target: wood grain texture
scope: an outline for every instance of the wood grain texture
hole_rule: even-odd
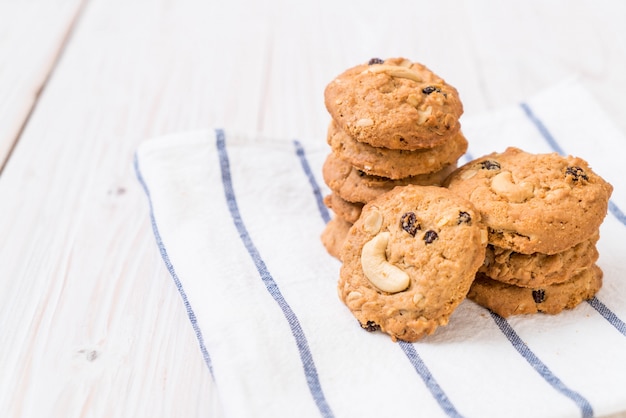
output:
[[[140,139],[166,131],[204,126],[211,102],[206,91],[195,90],[209,84],[210,68],[194,64],[195,51],[178,46],[185,44],[189,12],[176,16],[177,9],[150,2],[129,7],[123,2],[90,2],[66,50],[25,129],[0,182],[0,208],[3,237],[0,259],[2,263],[0,304],[3,308],[3,331],[0,357],[2,364],[0,416],[190,416],[217,408],[211,380],[177,291],[159,256],[149,222],[146,200],[133,173],[132,156]],[[136,17],[151,12],[143,21]],[[178,1],[176,7],[191,6]]]
[[[218,394],[201,354],[179,294],[161,260],[150,226],[147,203],[132,169],[133,152],[142,140],[169,132],[219,127],[266,136],[324,143],[329,117],[323,106],[323,87],[344,69],[374,57],[406,56],[426,64],[460,90],[467,116],[521,101],[566,77],[580,77],[622,131],[626,133],[626,108],[620,99],[626,83],[621,72],[626,65],[625,5],[618,0],[606,0],[601,9],[592,1],[572,1],[505,3],[485,0],[428,2],[403,0],[350,2],[322,0],[317,2],[249,1],[208,2],[199,0],[89,0],[41,96],[36,96],[77,4],[68,0],[37,14],[30,29],[17,24],[0,27],[0,70],[0,116],[11,123],[0,123],[0,158],[10,148],[36,99],[36,105],[0,179],[0,415],[15,417],[46,416],[133,417],[220,416]],[[36,45],[42,53],[19,62],[10,57]],[[13,22],[23,11],[10,9],[0,22]],[[53,36],[37,40],[43,22],[50,25]]]
[[[19,134],[36,102],[37,97],[51,72],[79,12],[83,0],[55,0],[49,1],[34,0],[25,2],[9,1],[0,2],[0,169],[3,165],[10,153]]]

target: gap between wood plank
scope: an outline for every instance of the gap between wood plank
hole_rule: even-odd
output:
[[[40,98],[49,82],[61,59],[73,35],[78,22],[83,14],[88,0],[82,0],[79,4],[73,17],[72,17],[65,33],[62,37],[59,46],[46,75],[35,94],[35,98],[16,135],[13,142],[7,152],[4,160],[0,161],[0,178],[5,168],[10,159],[38,104]]]

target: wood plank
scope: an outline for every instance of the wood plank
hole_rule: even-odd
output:
[[[18,2],[8,1],[0,2],[0,171],[9,155],[36,101],[38,95],[51,72],[82,5],[83,0],[56,0],[52,1],[38,1]]]
[[[219,404],[196,340],[175,287],[160,258],[149,223],[146,201],[133,173],[132,155],[140,139],[168,131],[204,127],[213,104],[207,91],[214,60],[198,61],[198,55],[209,35],[197,24],[198,34],[186,30],[199,2],[120,2],[94,1],[88,6],[69,45],[43,94],[0,180],[0,230],[7,239],[0,242],[1,278],[0,304],[3,308],[3,343],[0,348],[0,410],[4,416],[76,416],[95,413],[101,416],[195,416],[198,411],[213,411]],[[188,35],[200,37],[190,47]]]

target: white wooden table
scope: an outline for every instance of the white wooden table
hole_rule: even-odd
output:
[[[146,200],[134,175],[131,162],[137,145],[145,138],[178,131],[219,127],[302,141],[324,141],[329,117],[323,106],[323,88],[342,70],[373,57],[403,56],[426,64],[459,90],[467,116],[516,103],[568,77],[579,77],[622,132],[626,133],[626,2],[618,0],[504,2],[500,1],[363,1],[320,0],[313,2],[230,0],[0,0],[0,369],[0,417],[166,417],[219,416],[219,400],[177,290],[161,260],[150,227]]]

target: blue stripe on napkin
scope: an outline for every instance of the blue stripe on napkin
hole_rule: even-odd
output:
[[[549,131],[542,121],[536,116],[527,103],[520,103],[520,106],[528,118],[535,126],[551,148],[559,154],[565,156],[566,154]]]
[[[325,398],[319,379],[318,373],[304,332],[296,315],[283,296],[277,284],[274,280],[252,240],[241,216],[238,206],[231,178],[229,157],[226,147],[226,140],[224,131],[219,128],[216,132],[216,145],[219,157],[222,180],[226,200],[233,221],[243,243],[256,267],[259,274],[268,291],[282,311],[290,327],[298,348],[307,383],[312,396],[322,416],[328,418],[335,417]]]
[[[204,361],[208,368],[214,379],[212,364],[210,357],[205,344],[202,332],[198,324],[196,316],[189,302],[185,291],[172,264],[162,239],[155,219],[152,200],[148,187],[140,171],[137,154],[135,154],[133,163],[136,175],[148,199],[151,224],[158,248],[165,265],[169,272],[183,301],[188,317],[191,323],[200,347]]]
[[[609,202],[609,207],[608,205],[609,210],[617,220],[621,223],[626,226],[626,216],[622,210],[611,200]]]
[[[610,323],[620,332],[626,337],[626,324],[614,313],[600,301],[597,297],[594,297],[587,301],[600,315],[601,315]]]
[[[433,396],[445,413],[452,418],[460,418],[463,416],[458,413],[456,409],[436,380],[428,368],[415,349],[414,344],[401,341],[398,343],[418,374],[422,379]]]
[[[300,162],[305,174],[308,179],[315,197],[320,214],[325,223],[328,223],[331,219],[328,209],[324,203],[322,194],[318,183],[315,178],[305,154],[305,151],[302,145],[298,140],[294,140],[293,142],[296,149],[296,153],[299,158]]]
[[[544,380],[560,393],[574,401],[580,409],[582,414],[583,418],[593,417],[593,409],[588,401],[581,395],[577,392],[569,388],[555,375],[548,368],[532,351],[522,340],[506,320],[493,312],[489,311],[492,317],[502,332],[507,338],[518,352],[540,375]]]

